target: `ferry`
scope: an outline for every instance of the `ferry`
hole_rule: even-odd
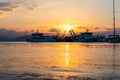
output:
[[[56,42],[57,40],[50,36],[44,36],[43,33],[39,33],[37,29],[37,32],[33,33],[32,34],[27,40],[29,42]]]

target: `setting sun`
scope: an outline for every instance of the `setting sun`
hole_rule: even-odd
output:
[[[73,26],[69,24],[64,24],[62,25],[58,26],[67,32],[69,32],[72,28],[73,30]]]

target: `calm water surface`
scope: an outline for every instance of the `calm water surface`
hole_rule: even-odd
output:
[[[54,80],[52,79],[61,80],[108,80],[120,80],[120,44],[112,45],[114,44],[104,43],[34,43],[20,42],[14,43],[16,42],[3,42],[5,43],[0,43],[0,80],[42,80],[49,79]]]

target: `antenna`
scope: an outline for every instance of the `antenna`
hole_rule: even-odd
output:
[[[116,20],[115,7],[115,0],[113,0],[113,31],[114,29],[113,34],[114,39],[115,39],[116,31],[115,26],[116,28]]]

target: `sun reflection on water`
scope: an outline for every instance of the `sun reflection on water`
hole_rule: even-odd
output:
[[[68,67],[69,65],[69,54],[70,56],[69,49],[69,45],[70,44],[66,43],[66,47],[65,60],[65,67]]]

